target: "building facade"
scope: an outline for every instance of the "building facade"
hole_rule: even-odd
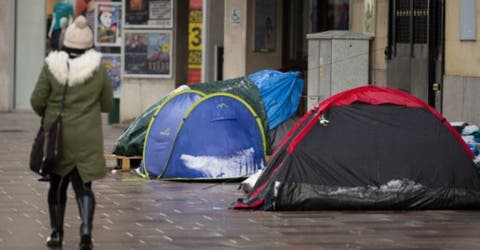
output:
[[[446,8],[445,23],[445,70],[443,80],[443,113],[447,119],[465,121],[475,124],[480,124],[480,72],[479,68],[480,64],[480,52],[479,29],[477,28],[480,23],[480,1],[445,1]],[[471,24],[472,36],[468,39],[462,39],[461,30]],[[463,14],[461,10],[470,9],[471,21],[466,23],[462,19]]]
[[[308,80],[308,55],[307,35],[332,30],[346,30],[370,35],[368,78],[368,83],[402,89],[411,93],[438,109],[449,121],[464,121],[474,124],[480,124],[480,73],[478,30],[480,7],[480,0],[311,0],[307,1],[285,0],[203,0],[201,81],[212,81],[244,76],[262,69],[297,70],[303,72],[303,79]],[[3,0],[0,10],[0,26],[7,35],[0,37],[0,54],[3,59],[0,63],[0,111],[29,109],[28,99],[43,61],[46,50],[42,43],[45,39],[45,12],[49,8],[48,1],[28,0]],[[172,52],[172,75],[168,78],[122,77],[122,89],[120,99],[120,121],[130,121],[173,89],[187,82],[188,68],[188,43],[188,0],[173,1]],[[304,110],[308,91],[306,89],[300,109]]]

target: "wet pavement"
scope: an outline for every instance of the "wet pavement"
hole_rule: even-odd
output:
[[[307,212],[274,212],[229,210],[228,205],[245,194],[237,189],[239,183],[189,183],[167,182],[141,179],[131,172],[122,172],[111,169],[107,177],[93,184],[97,202],[93,233],[95,249],[314,249],[480,249],[480,211],[329,211]],[[50,234],[46,195],[49,184],[37,181],[37,177],[28,170],[28,156],[31,143],[40,121],[33,113],[25,112],[0,113],[0,249],[48,249],[44,246],[45,238]],[[63,249],[78,249],[80,220],[72,189],[69,188],[67,208],[65,219],[65,241]],[[104,124],[105,149],[108,153],[124,127]],[[109,161],[107,165],[113,169],[115,162]]]

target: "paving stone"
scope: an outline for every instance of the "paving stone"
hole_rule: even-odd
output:
[[[480,249],[480,213],[476,211],[337,211],[291,212],[240,211],[228,209],[230,203],[246,195],[237,190],[238,183],[196,183],[170,182],[141,179],[131,172],[117,171],[94,183],[97,202],[93,232],[95,249],[117,250],[126,249],[318,249]],[[45,239],[50,233],[46,195],[49,183],[37,181],[37,177],[28,170],[28,156],[31,143],[40,121],[35,115],[29,112],[0,113],[0,249],[45,249]],[[79,240],[78,231],[80,221],[72,189],[69,188],[65,225],[65,244],[63,249],[77,249]],[[110,151],[124,127],[104,124],[105,151]]]

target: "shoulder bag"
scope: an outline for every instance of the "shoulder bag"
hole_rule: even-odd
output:
[[[33,143],[30,155],[30,169],[34,172],[40,175],[45,176],[51,173],[51,172],[61,159],[63,146],[63,117],[66,93],[68,85],[68,80],[64,87],[60,111],[58,115],[48,130],[44,130],[44,119],[42,116],[41,124]]]

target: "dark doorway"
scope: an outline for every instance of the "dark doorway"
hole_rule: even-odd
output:
[[[313,0],[309,1],[289,0],[284,0],[283,11],[283,34],[282,71],[298,71],[302,72],[302,78],[307,80],[307,75],[308,49],[306,37],[307,34],[321,32],[329,30],[349,30],[349,0]],[[307,85],[305,84],[299,108],[297,114],[302,115],[306,110],[306,101]]]
[[[216,58],[215,73],[215,79],[216,81],[220,81],[223,80],[223,71],[224,53],[224,47],[222,46],[216,46]]]
[[[444,0],[390,0],[388,45],[386,49],[387,69],[387,85],[390,87],[401,89],[411,93],[440,110],[439,85],[443,72]]]

